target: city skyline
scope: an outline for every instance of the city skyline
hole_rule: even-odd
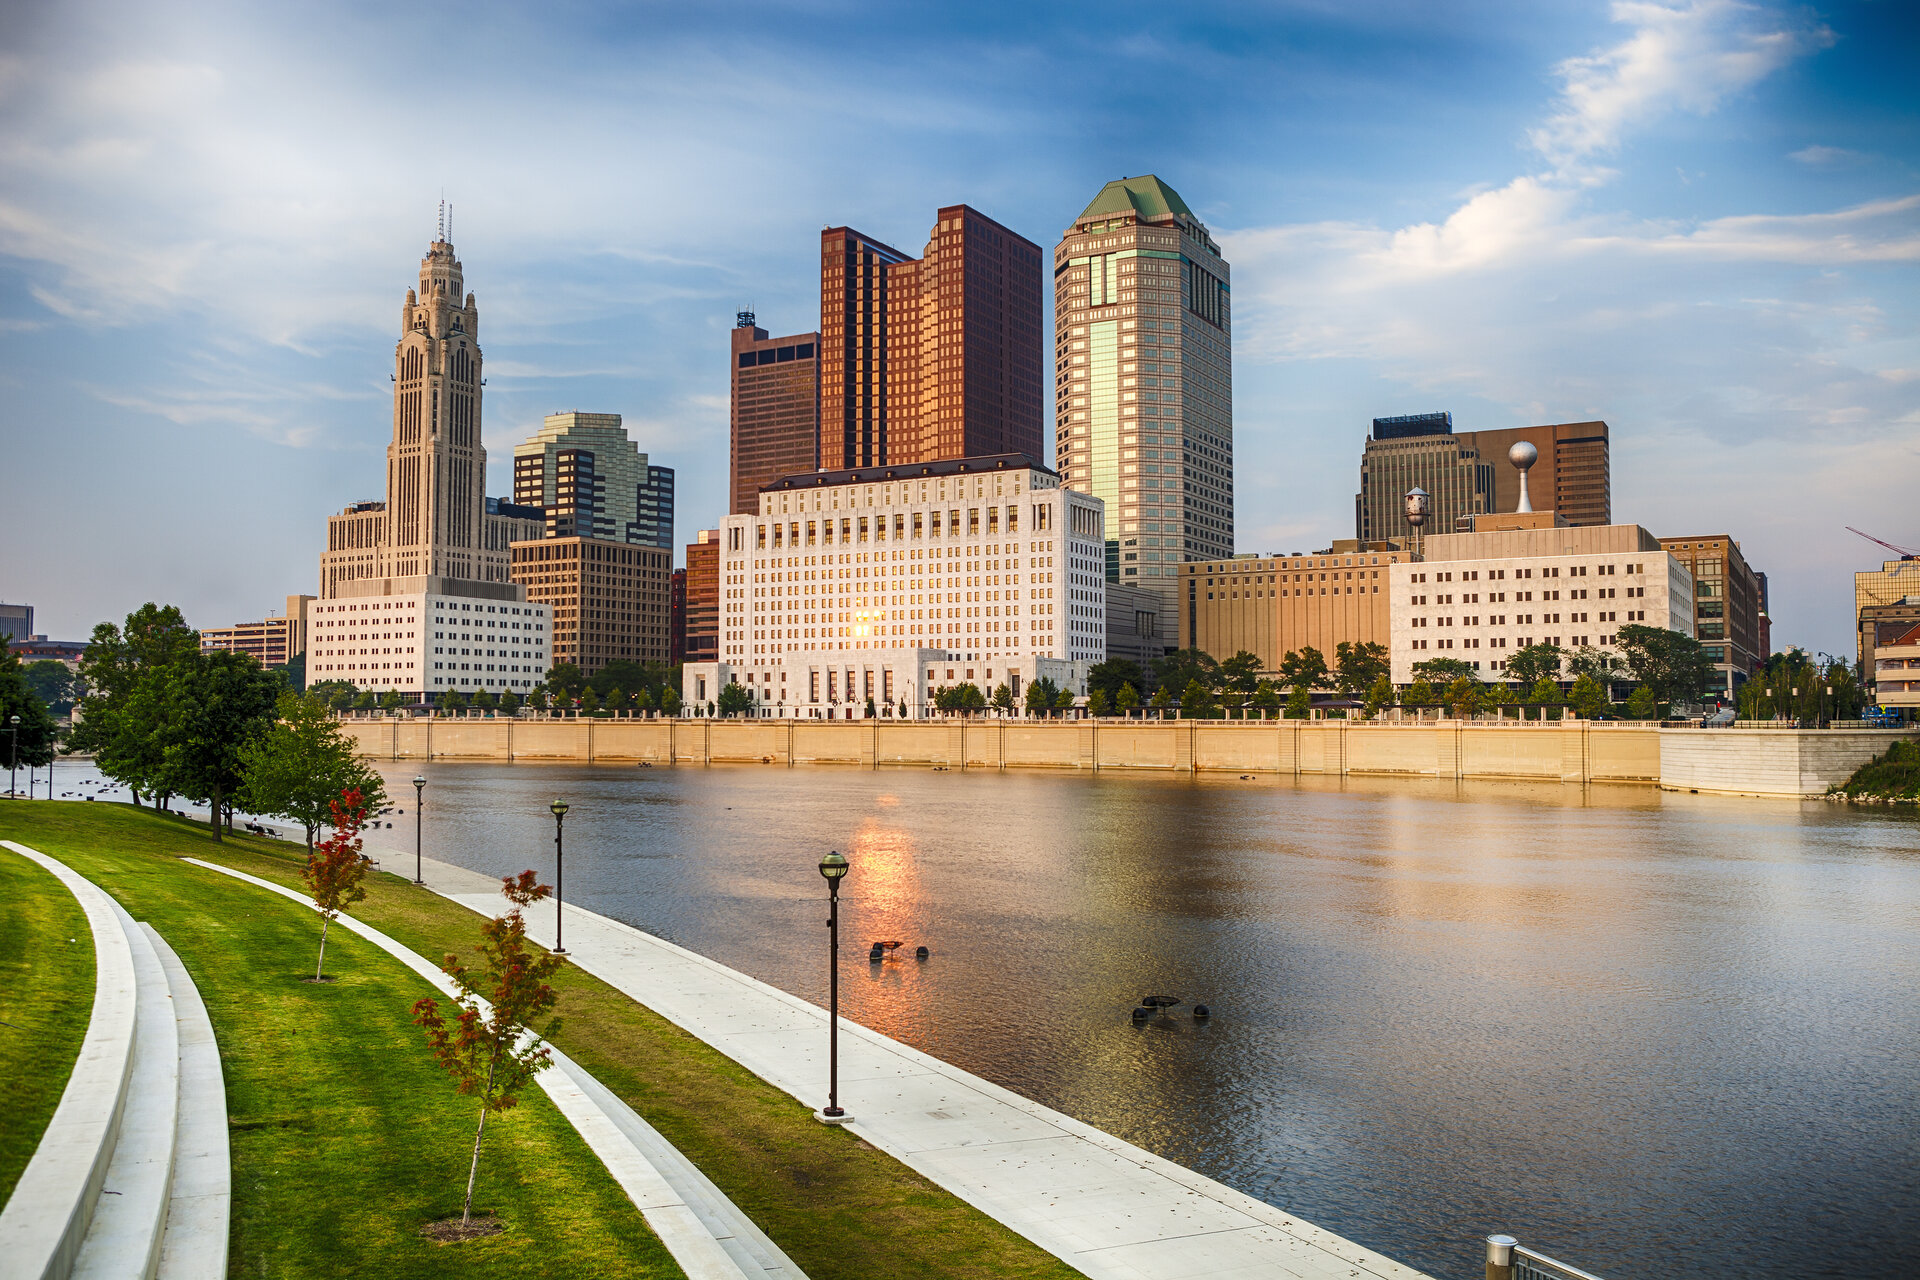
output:
[[[784,18],[749,36],[681,17],[650,33],[644,56],[694,65],[646,89],[600,83],[621,122],[644,100],[675,113],[682,133],[597,179],[606,199],[564,206],[539,193],[564,188],[609,136],[565,90],[508,94],[471,126],[490,138],[489,159],[422,168],[416,142],[399,138],[384,63],[409,43],[355,13],[325,17],[310,38],[254,14],[217,30],[206,16],[89,5],[26,19],[15,33],[28,68],[5,109],[21,145],[9,154],[4,249],[9,510],[46,529],[81,500],[52,422],[83,421],[97,449],[98,517],[11,567],[3,595],[38,605],[37,630],[71,639],[143,598],[179,598],[197,624],[224,626],[313,583],[321,519],[375,493],[376,457],[389,441],[391,282],[414,265],[443,182],[459,213],[453,239],[488,305],[487,494],[510,494],[509,456],[547,413],[576,406],[624,414],[641,449],[680,472],[679,544],[726,511],[726,382],[715,354],[741,305],[797,332],[816,314],[818,226],[846,224],[912,246],[930,208],[965,201],[1036,244],[1051,245],[1091,190],[1123,174],[1157,172],[1192,201],[1233,265],[1237,550],[1316,550],[1351,528],[1351,469],[1372,418],[1446,406],[1463,432],[1603,418],[1613,426],[1613,517],[1664,533],[1726,528],[1770,577],[1775,643],[1845,652],[1853,625],[1846,575],[1879,559],[1845,524],[1910,543],[1920,398],[1911,265],[1920,256],[1911,108],[1892,93],[1900,17],[1859,5],[1797,11],[1709,4],[1589,9],[1553,18],[1487,5],[1473,22],[1380,10],[1339,18],[1287,9],[1256,27],[1204,14],[1177,28],[1118,14],[1095,44],[1105,58],[1166,73],[1137,103],[1088,106],[1080,18],[1006,12],[927,61],[923,74],[835,85],[833,49]],[[828,102],[836,128],[871,113],[870,153],[830,158],[815,145],[749,144],[729,111],[692,105],[716,69],[757,105]],[[600,60],[566,19],[532,31],[484,14],[458,59],[483,86],[514,79],[514,31],[530,53]],[[340,109],[335,124],[246,96],[262,74]],[[650,165],[667,170],[679,202],[624,198]],[[531,120],[582,129],[553,143],[509,114],[535,106]],[[1462,70],[1437,93],[1408,87],[1441,65]],[[929,46],[952,34],[922,24],[910,33]],[[1264,88],[1283,64],[1296,88]],[[1060,76],[1015,72],[1024,58]]]

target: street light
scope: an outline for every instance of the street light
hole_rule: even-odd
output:
[[[423,801],[423,789],[426,783],[425,777],[417,774],[413,781],[416,791],[416,876],[414,884],[424,886],[422,871],[421,808]]]
[[[845,1124],[850,1118],[837,1103],[837,996],[838,992],[837,963],[837,911],[839,882],[850,870],[848,860],[835,850],[823,857],[819,864],[819,871],[827,881],[830,895],[829,938],[829,965],[830,979],[829,1018],[829,1103],[817,1117],[827,1124]]]
[[[556,820],[555,842],[556,846],[556,944],[550,954],[559,955],[568,955],[563,944],[563,890],[564,886],[563,863],[563,820],[570,806],[563,800],[556,798],[549,807]]]
[[[18,727],[22,719],[17,713],[9,717],[10,744],[11,748],[10,757],[9,795],[12,798],[15,794],[17,763],[17,743]]]

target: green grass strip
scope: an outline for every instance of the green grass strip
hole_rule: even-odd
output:
[[[7,1120],[0,1128],[0,1205],[5,1203],[26,1168],[67,1084],[90,1021],[94,995],[95,967],[93,936],[82,907],[56,878],[29,859],[0,848],[0,1059],[7,1081]]]
[[[689,1158],[814,1280],[872,1280],[877,1277],[952,1277],[958,1280],[1068,1280],[1081,1274],[1007,1227],[850,1133],[817,1124],[806,1106],[607,984],[570,966],[554,982],[561,993],[559,1047],[629,1104]],[[381,873],[367,877],[368,896],[352,914],[430,959],[454,950],[470,957],[480,917],[400,876]],[[58,806],[87,812],[68,820],[119,841],[123,831],[166,833],[165,848],[296,887],[303,849],[244,836],[217,847],[206,838],[204,825],[96,804]]]
[[[429,986],[379,949],[340,928],[329,933],[326,985],[309,983],[318,944],[318,919],[299,905],[177,859],[219,853],[199,826],[126,807],[66,803],[0,807],[0,834],[64,861],[166,937],[195,980],[218,1037],[229,1108],[233,1195],[230,1274],[249,1277],[677,1277],[683,1274],[591,1150],[536,1085],[517,1108],[488,1124],[474,1208],[496,1211],[508,1229],[487,1239],[446,1247],[419,1237],[423,1223],[459,1212],[477,1112],[434,1063],[408,1009]],[[10,1082],[21,1079],[26,1058],[7,1055],[0,1064]],[[41,878],[79,912],[56,880]]]

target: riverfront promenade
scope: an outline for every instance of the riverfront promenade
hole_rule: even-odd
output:
[[[1817,798],[1908,732],[1876,729],[1692,729],[1613,721],[1227,721],[956,719],[926,721],[870,720],[434,718],[345,719],[342,726],[363,756],[380,762],[451,760],[677,765],[729,764],[936,767],[969,770],[1040,768],[1277,776],[1334,775],[1638,784],[1673,790]]]
[[[853,1118],[846,1128],[1096,1280],[1182,1280],[1186,1277],[1423,1280],[1421,1273],[880,1034],[842,1020],[840,1059],[840,1101]],[[568,906],[565,934],[572,962],[640,1002],[813,1109],[826,1102],[826,1011],[702,956],[597,914]],[[423,876],[431,889],[486,916],[499,910],[498,881],[448,864],[426,859]],[[527,911],[529,936],[549,946],[553,940],[554,907],[543,903]],[[394,844],[377,850],[390,870],[411,872],[413,855]]]

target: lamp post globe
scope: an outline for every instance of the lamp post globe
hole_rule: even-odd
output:
[[[563,823],[570,806],[562,799],[556,797],[549,807],[555,818],[556,874],[555,900],[556,910],[556,939],[551,955],[566,955],[563,936],[563,900],[564,878],[563,837]]]
[[[829,1096],[827,1105],[816,1116],[826,1124],[845,1124],[850,1118],[837,1102],[837,1000],[838,996],[837,935],[838,885],[851,868],[848,860],[836,850],[821,858],[818,869],[827,882],[830,896],[829,933]]]
[[[422,869],[421,809],[423,804],[423,791],[426,781],[423,775],[416,775],[412,781],[416,789],[416,875],[414,883],[419,886],[424,884]]]

